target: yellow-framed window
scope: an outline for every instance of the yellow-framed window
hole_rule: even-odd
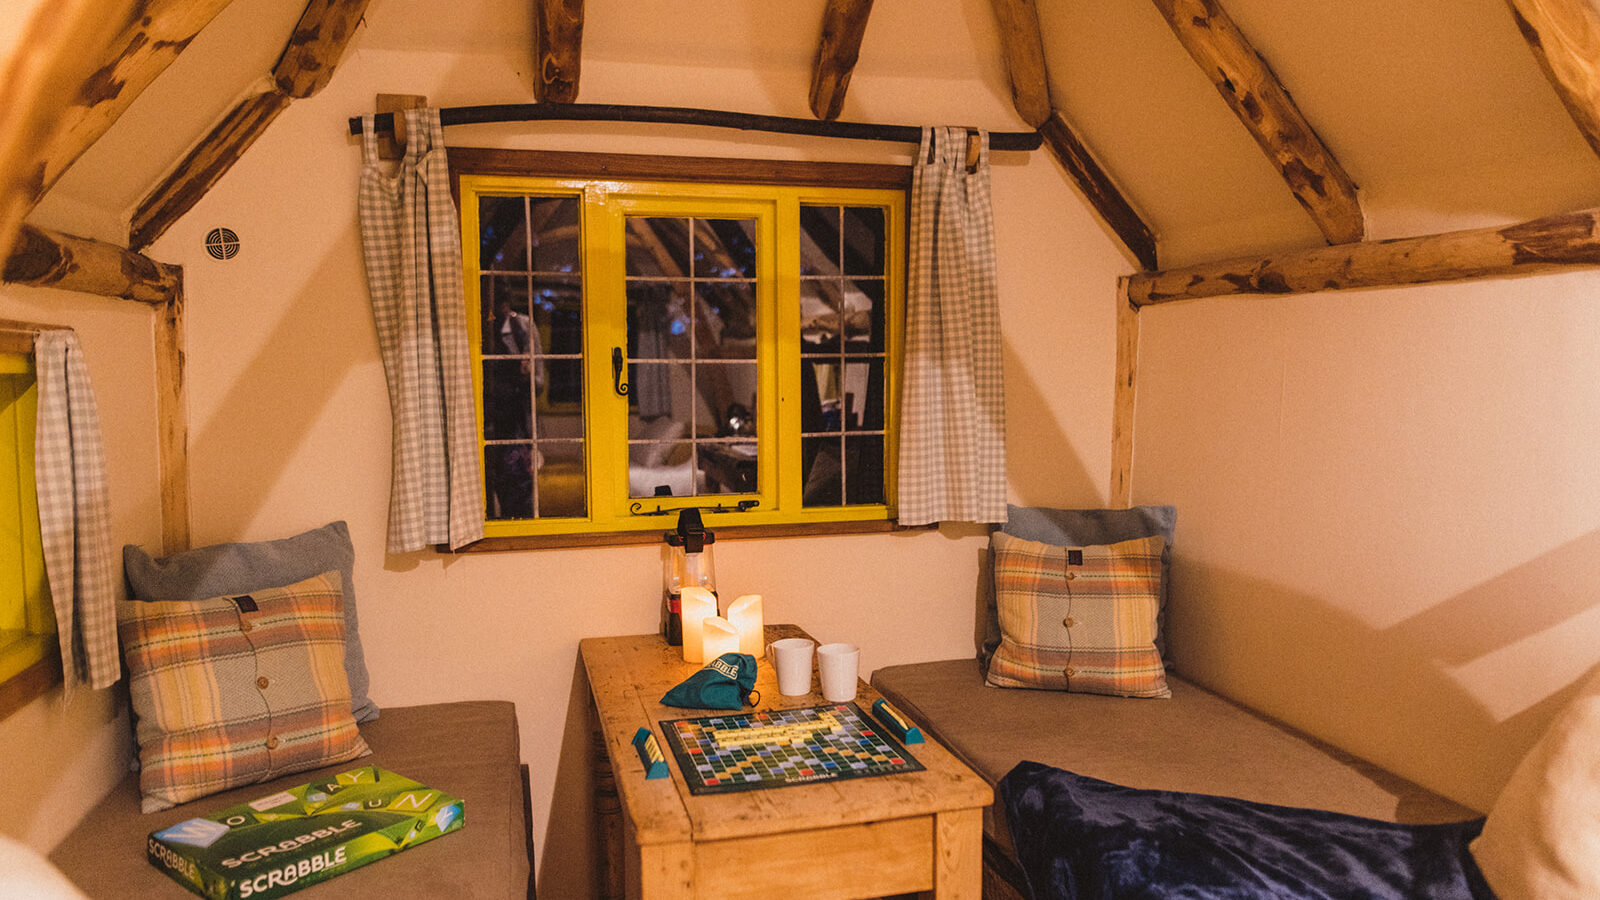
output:
[[[713,527],[893,521],[894,406],[904,285],[904,191],[900,189],[461,174],[458,179],[471,336],[479,411],[489,538],[663,530],[661,515],[684,506],[700,506]]]
[[[37,392],[32,354],[0,351],[0,685],[49,658],[55,643],[55,621],[44,566],[34,474],[34,440]]]

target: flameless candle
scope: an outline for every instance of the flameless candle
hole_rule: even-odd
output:
[[[683,656],[686,662],[703,663],[706,659],[702,656],[703,624],[707,618],[717,616],[717,602],[710,590],[700,587],[685,587],[681,591],[681,614],[683,630]]]
[[[726,617],[739,632],[739,652],[758,657],[764,655],[763,603],[761,594],[750,594],[739,597],[729,605]]]
[[[703,661],[713,660],[725,653],[737,653],[740,649],[740,633],[728,620],[717,616],[705,618],[702,623],[703,643]],[[687,634],[685,639],[687,644]]]

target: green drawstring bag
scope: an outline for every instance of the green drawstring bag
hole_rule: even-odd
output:
[[[741,709],[748,702],[751,706],[759,702],[760,694],[753,691],[757,676],[756,658],[750,654],[725,653],[670,690],[661,700],[662,704],[676,707],[702,709]]]

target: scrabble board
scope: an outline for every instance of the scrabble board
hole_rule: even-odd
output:
[[[925,768],[853,702],[796,709],[741,712],[660,722],[661,730],[692,795],[724,793],[833,780],[920,771]]]

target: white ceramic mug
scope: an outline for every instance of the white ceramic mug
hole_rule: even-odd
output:
[[[804,638],[784,638],[767,645],[767,657],[777,671],[780,695],[788,696],[804,696],[811,692],[812,655],[815,642]]]
[[[854,700],[857,694],[859,666],[859,647],[845,643],[829,643],[821,646],[816,650],[823,698],[830,702],[840,703]]]

